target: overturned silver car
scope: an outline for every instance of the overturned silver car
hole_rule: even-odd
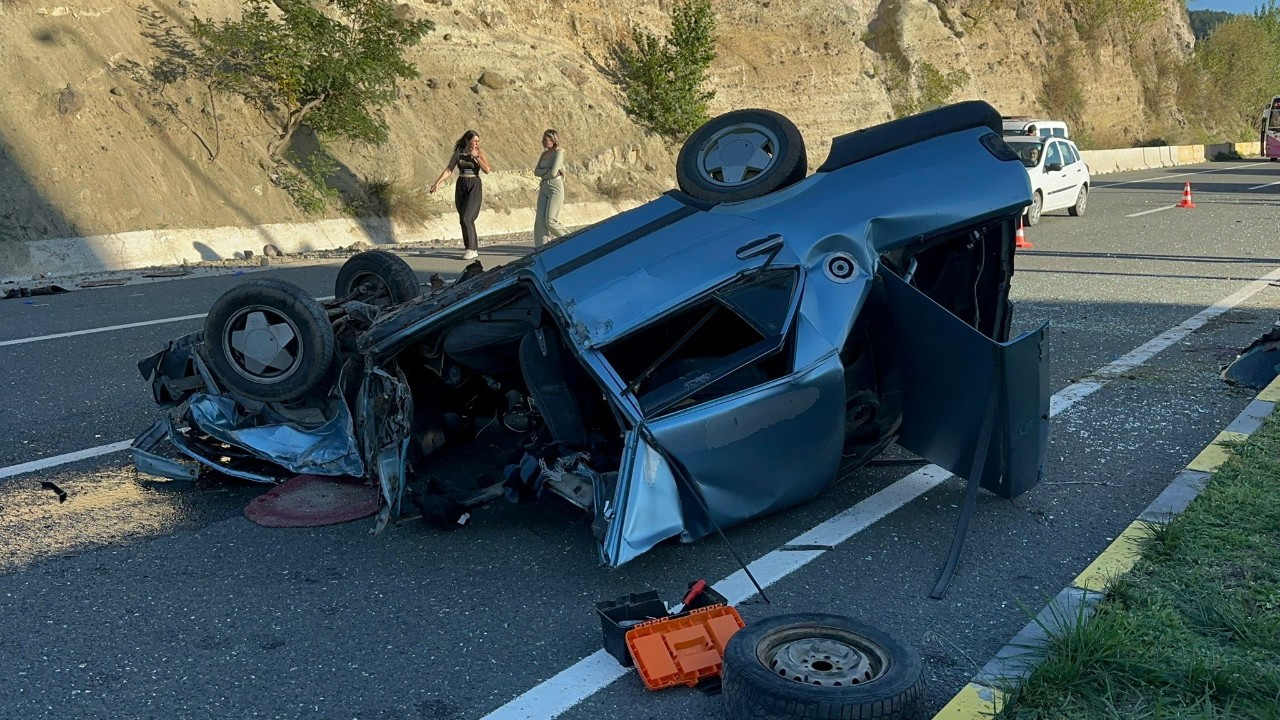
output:
[[[402,259],[380,250],[356,255],[340,270],[334,299],[323,304],[289,282],[250,279],[216,301],[201,332],[181,337],[139,364],[159,404],[175,409],[135,442],[135,460],[145,472],[190,479],[195,469],[157,452],[166,438],[188,458],[241,478],[274,483],[297,473],[362,477],[382,488],[376,530],[400,514],[408,485],[421,486],[438,448],[473,440],[478,419],[509,435],[516,460],[493,460],[503,490],[477,496],[527,498],[551,491],[591,513],[603,564],[617,567],[670,537],[688,541],[816,497],[849,468],[866,463],[893,442],[1003,497],[1015,497],[1039,481],[1047,441],[1048,359],[1044,326],[1009,340],[1016,222],[1032,198],[1026,171],[1001,136],[1001,116],[985,102],[954,105],[835,138],[825,162],[810,175],[801,134],[786,117],[764,110],[736,111],[713,119],[687,139],[678,160],[679,189],[556,242],[513,263],[485,271],[474,263],[457,282],[422,287]]]

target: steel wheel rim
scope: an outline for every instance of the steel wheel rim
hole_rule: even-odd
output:
[[[354,276],[350,286],[352,290],[360,290],[363,285],[367,285],[370,290],[357,296],[357,300],[384,308],[392,304],[390,288],[384,279],[376,273],[370,272],[362,272]]]
[[[773,673],[785,679],[802,684],[823,687],[845,687],[868,684],[884,676],[890,665],[889,655],[878,643],[858,633],[827,627],[799,627],[778,633],[761,642],[756,649],[757,660]]]
[[[780,144],[777,136],[772,130],[756,123],[738,123],[717,131],[700,147],[696,160],[697,173],[705,181],[718,187],[738,187],[752,182],[775,166],[779,160]]]
[[[1077,205],[1077,210],[1079,213],[1083,213],[1087,205],[1088,190],[1082,186]]]
[[[1036,195],[1033,199],[1030,210],[1029,219],[1032,224],[1038,222],[1041,212],[1042,201],[1039,195]]]
[[[296,324],[289,318],[275,309],[260,304],[238,309],[224,325],[223,346],[234,370],[244,378],[260,384],[276,384],[284,381],[296,373],[302,364],[301,334]]]

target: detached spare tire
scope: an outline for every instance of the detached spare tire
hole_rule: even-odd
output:
[[[807,157],[803,139],[795,124],[779,113],[760,109],[744,109],[721,115],[705,123],[686,140],[677,159],[677,181],[681,191],[700,200],[719,203],[739,202],[763,196],[803,180],[807,171]]]
[[[264,402],[278,402],[300,397],[312,388],[327,372],[335,351],[334,333],[326,311],[311,295],[297,285],[274,278],[254,279],[233,288],[216,300],[206,318],[204,334],[206,353],[211,371],[222,384],[248,398]]]
[[[869,719],[894,720],[919,717],[923,699],[922,663],[918,653],[903,642],[878,629],[843,616],[820,614],[794,614],[778,616],[748,625],[730,638],[723,659],[722,693],[731,720]]]
[[[410,301],[421,294],[421,289],[415,274],[406,261],[395,254],[382,250],[372,250],[359,253],[350,258],[340,269],[335,285],[335,297],[341,299],[360,291],[355,300],[384,308]]]

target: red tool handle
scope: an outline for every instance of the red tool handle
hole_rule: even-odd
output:
[[[681,604],[683,606],[687,606],[695,598],[704,591],[707,585],[706,580],[698,580],[690,589],[684,598]]]

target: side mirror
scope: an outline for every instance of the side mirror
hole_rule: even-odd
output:
[[[1063,170],[1064,166],[1060,163],[1050,163],[1045,166],[1045,172],[1055,172]]]

